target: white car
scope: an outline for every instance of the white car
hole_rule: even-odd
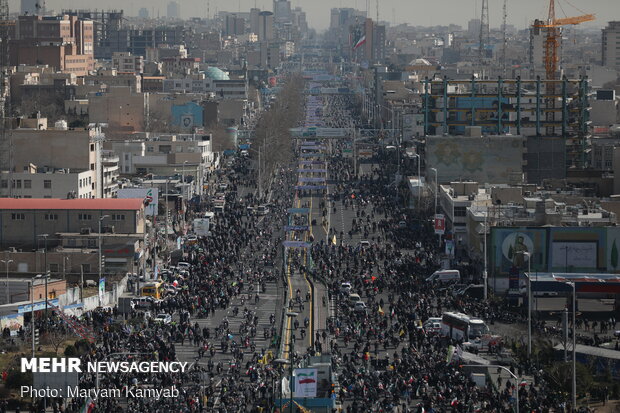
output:
[[[354,310],[356,312],[365,312],[367,311],[367,307],[365,303],[363,301],[359,301],[355,303]]]
[[[347,282],[342,282],[340,288],[340,292],[348,295],[350,292],[352,288],[351,283]]]
[[[163,314],[159,314],[154,318],[155,322],[166,324],[170,324],[172,322],[172,318],[169,314],[161,313]]]

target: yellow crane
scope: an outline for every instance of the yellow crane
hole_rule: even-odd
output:
[[[547,36],[545,42],[545,62],[546,76],[547,80],[556,80],[557,68],[559,60],[558,50],[559,46],[560,30],[561,26],[582,24],[581,23],[595,20],[595,14],[586,14],[579,16],[556,19],[555,12],[555,0],[549,0],[549,7],[548,18],[546,22],[538,20],[534,23],[534,27],[543,28],[547,29]]]

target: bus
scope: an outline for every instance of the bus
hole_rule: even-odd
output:
[[[158,300],[163,299],[164,294],[165,290],[164,283],[161,281],[156,281],[154,282],[150,282],[141,287],[141,293],[140,295],[144,297],[149,296],[147,297],[152,297]]]
[[[453,312],[445,312],[442,317],[441,328],[441,334],[446,337],[456,340],[470,343],[479,348],[488,347],[491,345],[496,345],[502,338],[498,336],[492,336],[489,329],[483,320],[469,316],[463,313]]]

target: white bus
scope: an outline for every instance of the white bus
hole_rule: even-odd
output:
[[[445,312],[442,317],[441,330],[442,335],[455,340],[461,340],[464,342],[486,341],[488,346],[488,339],[491,335],[489,329],[483,320],[471,317],[463,313],[451,312]]]

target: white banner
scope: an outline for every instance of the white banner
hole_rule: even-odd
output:
[[[317,369],[295,369],[295,378],[294,397],[303,398],[312,398],[316,397],[318,376]]]
[[[586,268],[597,269],[597,243],[593,242],[553,242],[552,247],[552,266],[553,268],[565,270],[570,267],[581,268]]]
[[[150,216],[157,215],[158,211],[158,188],[125,188],[117,190],[117,197],[121,199],[138,198],[149,201],[149,205],[145,209],[145,215]]]

